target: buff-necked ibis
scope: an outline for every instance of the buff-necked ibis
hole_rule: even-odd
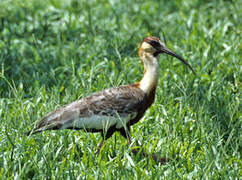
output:
[[[130,126],[138,122],[143,116],[145,112],[152,104],[155,98],[155,94],[159,76],[159,67],[158,58],[160,54],[165,53],[175,57],[187,65],[194,72],[191,66],[180,56],[170,50],[156,37],[146,37],[140,45],[138,53],[144,67],[144,74],[142,80],[133,84],[110,88],[93,94],[64,106],[48,114],[40,120],[32,130],[27,134],[32,134],[41,132],[47,130],[75,129],[77,130],[82,129],[88,132],[100,132],[103,138],[96,151],[99,152],[102,146],[104,141],[112,136],[114,132],[118,131],[121,135],[127,139],[129,144],[131,143],[130,132]]]

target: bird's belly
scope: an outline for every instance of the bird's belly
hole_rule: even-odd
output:
[[[131,119],[131,116],[120,117],[114,116],[95,115],[93,115],[89,117],[85,117],[77,118],[71,122],[67,122],[63,124],[61,129],[72,128],[89,129],[104,130],[104,131],[109,129],[110,127],[114,126],[118,129],[122,128],[122,127],[126,126],[127,122]]]

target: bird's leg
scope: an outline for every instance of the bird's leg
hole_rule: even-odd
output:
[[[97,151],[96,150],[95,154],[99,154],[100,151],[103,145],[104,141],[110,138],[116,130],[117,129],[111,128],[109,128],[105,134],[102,130],[101,134],[103,139],[102,140],[98,146]]]
[[[100,151],[102,147],[104,142],[104,138],[103,138],[98,146],[97,151],[96,150],[95,154],[99,154]]]
[[[127,139],[129,145],[131,145],[132,141],[131,142],[130,131],[130,127],[129,126],[125,129],[126,128],[119,129],[120,134],[125,138]]]
[[[120,134],[127,139],[129,145],[131,145],[132,141],[131,142],[130,132],[130,128],[126,128],[128,129],[128,132],[126,132],[124,128],[120,130],[119,129]],[[152,156],[152,157],[155,162],[158,163],[164,164],[170,160],[169,158],[163,158],[165,157],[158,159],[157,155],[154,154],[154,153],[150,155]],[[139,153],[140,149],[141,148],[134,148],[131,150],[133,154],[137,155]],[[142,150],[142,154],[144,157],[148,157],[149,155],[149,154],[143,151]]]
[[[128,145],[131,145],[132,141],[131,142],[130,131],[130,127],[127,127],[127,130],[126,130],[123,128],[119,130],[120,134],[125,138],[127,139],[128,143]],[[137,147],[136,149],[132,149],[132,153],[137,154],[139,151]]]

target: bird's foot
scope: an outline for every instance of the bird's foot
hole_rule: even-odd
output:
[[[162,163],[160,164],[165,164],[170,161],[170,159],[165,157],[160,157],[162,158],[156,156],[153,152],[153,154],[151,154],[151,156],[153,159],[157,164]],[[140,152],[140,148],[133,148],[132,151],[132,153],[136,155]],[[149,157],[149,154],[143,151],[140,153],[145,157]]]
[[[158,157],[156,156],[158,155],[152,154],[152,156],[153,160],[157,163],[163,164],[163,165],[170,161],[170,159],[165,157],[160,157],[162,158]]]

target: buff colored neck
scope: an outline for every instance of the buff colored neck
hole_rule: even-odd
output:
[[[144,67],[144,75],[142,79],[139,83],[140,86],[139,86],[146,94],[150,94],[152,90],[153,90],[156,88],[158,81],[159,71],[158,67],[159,67],[158,63],[158,59],[151,54],[145,53],[144,53],[140,55],[141,60],[143,61]]]

